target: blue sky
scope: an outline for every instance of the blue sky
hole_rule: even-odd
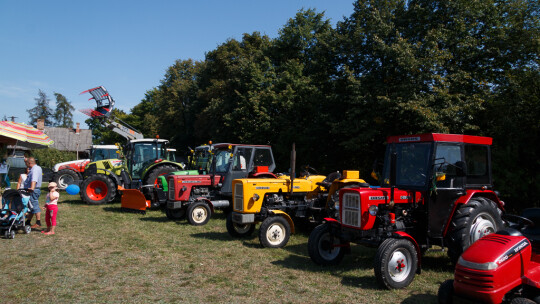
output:
[[[16,116],[18,122],[28,122],[27,109],[34,107],[39,88],[43,90],[51,100],[50,104],[53,109],[55,105],[54,91],[63,94],[78,109],[91,108],[95,104],[88,101],[89,94],[79,95],[81,91],[101,85],[105,86],[116,101],[116,107],[127,112],[143,98],[146,91],[158,86],[167,68],[179,59],[203,60],[206,52],[211,51],[230,38],[241,39],[243,33],[261,32],[272,38],[277,37],[279,29],[302,8],[313,8],[320,12],[324,12],[334,25],[353,12],[353,0],[325,1],[321,0],[225,1],[174,1],[170,0],[140,1],[80,1],[0,0],[0,120],[5,116]],[[88,117],[75,110],[74,121],[79,122],[85,127],[84,120]]]

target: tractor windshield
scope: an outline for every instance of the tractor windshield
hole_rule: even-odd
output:
[[[119,158],[118,154],[116,153],[117,149],[108,149],[98,148],[92,150],[91,161],[93,162],[101,160],[110,159],[115,159]]]
[[[210,167],[212,158],[212,156],[209,150],[210,146],[207,146],[203,148],[197,148],[194,153],[190,160],[189,166],[188,169],[191,170],[199,170],[205,172],[209,172]]]
[[[229,167],[232,153],[228,150],[220,150],[216,153],[215,157],[216,167],[216,173],[225,173],[229,171]]]
[[[390,164],[391,154],[396,151],[397,155],[396,168],[396,186],[400,188],[422,188],[427,186],[430,167],[430,160],[432,153],[432,143],[405,143],[401,144],[396,144],[388,145],[387,148],[385,158],[382,182],[383,186],[389,186],[390,174]]]
[[[128,153],[128,165],[131,169],[132,179],[137,179],[141,178],[142,173],[147,166],[151,164],[155,160],[167,157],[167,152],[163,143],[159,142],[138,142],[133,145],[132,149]]]

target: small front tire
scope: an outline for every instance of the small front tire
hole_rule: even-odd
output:
[[[174,209],[170,209],[166,208],[165,211],[167,218],[171,220],[180,220],[184,218],[186,214],[186,210],[184,208]]]
[[[31,227],[30,225],[26,225],[23,227],[23,231],[25,234],[29,234],[31,231]]]
[[[202,202],[197,202],[190,204],[187,210],[187,218],[190,224],[195,226],[199,226],[204,225],[208,222],[211,216],[211,211],[209,207],[206,203]]]
[[[327,265],[336,265],[340,263],[344,256],[345,252],[342,247],[335,247],[335,245],[341,245],[341,240],[337,237],[331,235],[330,224],[325,223],[316,227],[311,233],[308,239],[308,252],[311,259],[317,264],[326,266]]]
[[[240,224],[233,222],[232,217],[232,212],[227,213],[226,226],[228,232],[232,237],[243,238],[248,237],[252,235],[255,229],[255,225],[254,223],[244,224]]]
[[[446,280],[440,285],[437,296],[438,298],[438,303],[441,304],[452,304],[453,300],[453,295],[454,291],[453,286],[454,280]]]
[[[402,239],[388,238],[379,247],[375,257],[374,270],[377,281],[383,287],[390,289],[398,289],[406,287],[411,283],[414,278],[418,265],[418,257],[417,252],[412,242],[406,239]]]
[[[281,216],[273,216],[265,219],[262,223],[260,227],[259,235],[259,239],[262,246],[268,248],[281,248],[285,246],[289,240],[291,231],[290,226],[287,220]]]

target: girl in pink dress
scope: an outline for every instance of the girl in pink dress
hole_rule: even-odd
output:
[[[47,235],[51,235],[55,234],[55,228],[57,224],[56,220],[57,216],[58,208],[57,203],[59,198],[59,194],[57,191],[57,184],[54,182],[50,182],[48,186],[49,192],[47,195],[46,200],[45,206],[46,212],[46,219],[47,229],[41,232]]]

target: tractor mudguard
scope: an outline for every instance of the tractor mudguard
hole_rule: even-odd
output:
[[[402,238],[410,240],[414,245],[415,248],[417,252],[418,261],[418,265],[416,273],[419,274],[421,273],[422,255],[420,248],[420,247],[417,242],[412,236],[407,233],[403,231],[395,231],[394,234],[398,238]]]
[[[206,198],[202,198],[200,197],[195,199],[196,202],[204,202],[210,207],[212,215],[215,212],[214,207],[210,200]]]
[[[451,223],[454,215],[459,206],[463,204],[467,204],[472,198],[478,196],[485,197],[495,202],[500,209],[504,212],[504,202],[500,200],[493,190],[487,190],[467,189],[466,194],[460,197],[454,202],[454,206],[452,207],[451,216],[449,216],[442,234],[446,236],[448,232]]]
[[[324,218],[323,221],[331,223],[339,224],[339,221],[333,218]]]
[[[118,190],[122,192],[121,201],[121,209],[127,209],[145,212],[147,208],[150,208],[151,202],[145,198],[142,192],[136,189],[126,189],[118,185]]]
[[[282,216],[286,219],[290,226],[291,230],[291,234],[294,234],[295,232],[294,222],[293,221],[289,215],[285,212],[281,210],[271,210],[270,213],[273,214],[280,216]]]

